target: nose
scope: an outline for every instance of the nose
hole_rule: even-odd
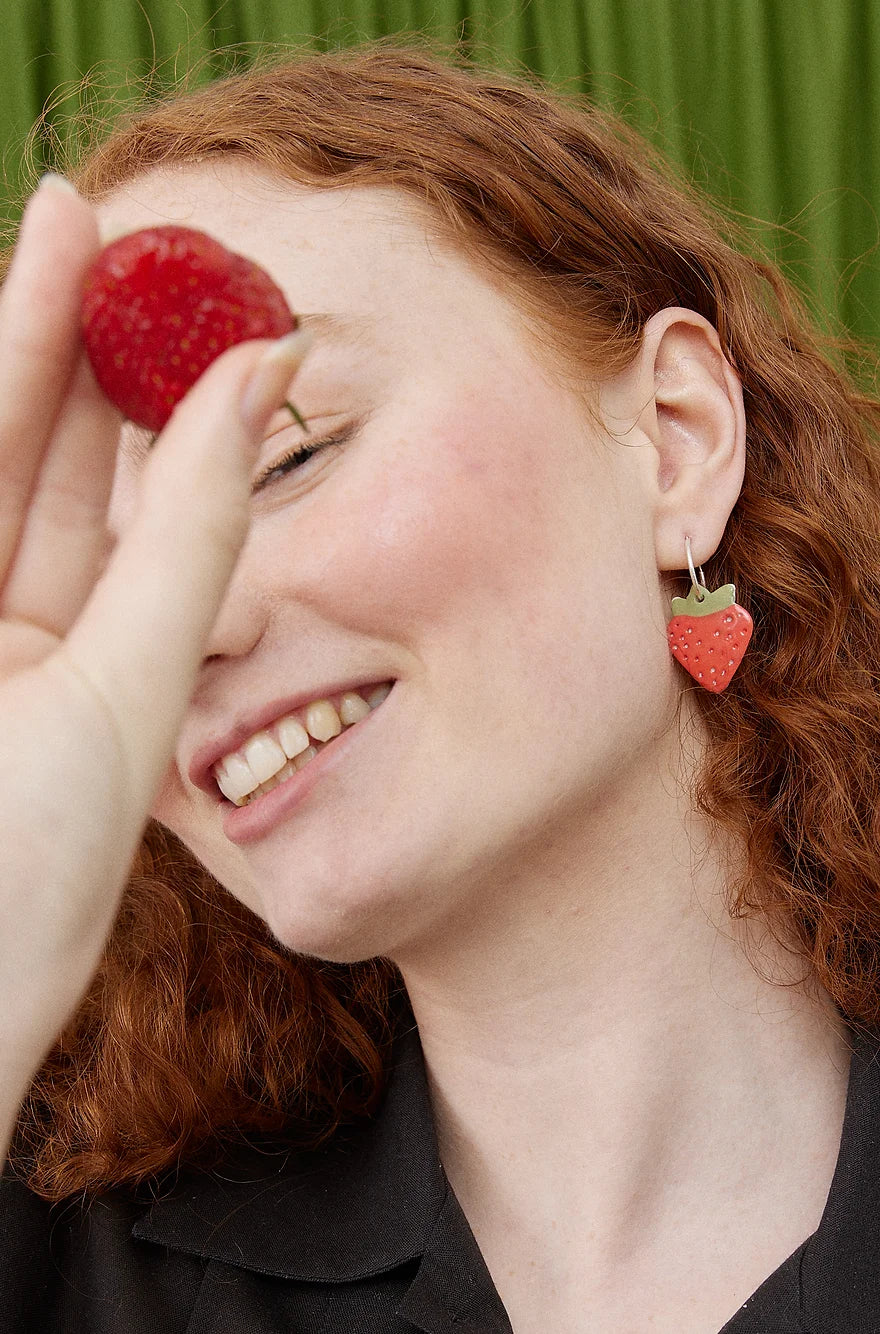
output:
[[[266,616],[265,588],[261,593],[258,582],[252,529],[245,541],[225,592],[224,598],[205,647],[204,662],[211,663],[223,657],[247,655],[259,641],[263,633]],[[114,546],[123,538],[136,512],[142,466],[137,466],[130,453],[119,447],[106,522],[111,542]],[[105,561],[105,567],[112,554],[112,548]]]
[[[245,543],[226,589],[221,605],[204,647],[203,665],[214,663],[219,659],[244,657],[252,652],[264,634],[270,614],[267,603],[267,587],[259,583],[256,567],[257,562],[248,558],[249,538]]]

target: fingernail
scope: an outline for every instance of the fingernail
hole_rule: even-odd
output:
[[[129,225],[125,226],[119,223],[105,225],[99,221],[99,229],[100,241],[102,246],[107,246],[119,239],[137,229]]]
[[[299,329],[276,341],[263,355],[253,371],[246,385],[240,407],[241,416],[247,429],[256,435],[262,432],[274,411],[282,406],[288,397],[291,379],[301,364],[314,339],[312,331]]]
[[[69,194],[75,195],[78,193],[72,182],[64,176],[58,173],[49,171],[43,174],[38,183],[38,190],[53,189]]]

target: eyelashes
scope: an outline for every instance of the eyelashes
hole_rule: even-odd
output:
[[[347,427],[334,433],[299,446],[289,451],[269,468],[259,475],[254,485],[254,490],[260,490],[303,465],[311,457],[334,445],[342,445],[352,436],[353,428]]]

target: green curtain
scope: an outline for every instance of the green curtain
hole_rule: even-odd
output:
[[[479,53],[513,58],[569,90],[583,92],[615,108],[679,162],[727,208],[759,221],[756,235],[832,322],[839,319],[859,336],[880,342],[880,259],[878,255],[880,80],[880,0],[5,0],[0,65],[0,103],[9,219],[16,216],[22,148],[28,129],[48,102],[47,125],[63,137],[65,120],[77,108],[76,85],[87,72],[116,85],[156,70],[158,83],[203,60],[202,78],[246,62],[257,44],[294,43],[326,48],[390,33],[421,32]],[[40,147],[32,165],[37,170],[52,163],[51,142]]]

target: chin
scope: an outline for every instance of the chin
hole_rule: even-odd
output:
[[[335,889],[330,893],[316,889],[305,899],[300,885],[290,897],[278,897],[277,893],[253,907],[277,941],[287,950],[333,963],[352,964],[378,957],[392,957],[401,941],[403,923],[413,912],[413,900],[404,896],[392,898],[386,887],[371,894],[361,885],[347,893]]]

